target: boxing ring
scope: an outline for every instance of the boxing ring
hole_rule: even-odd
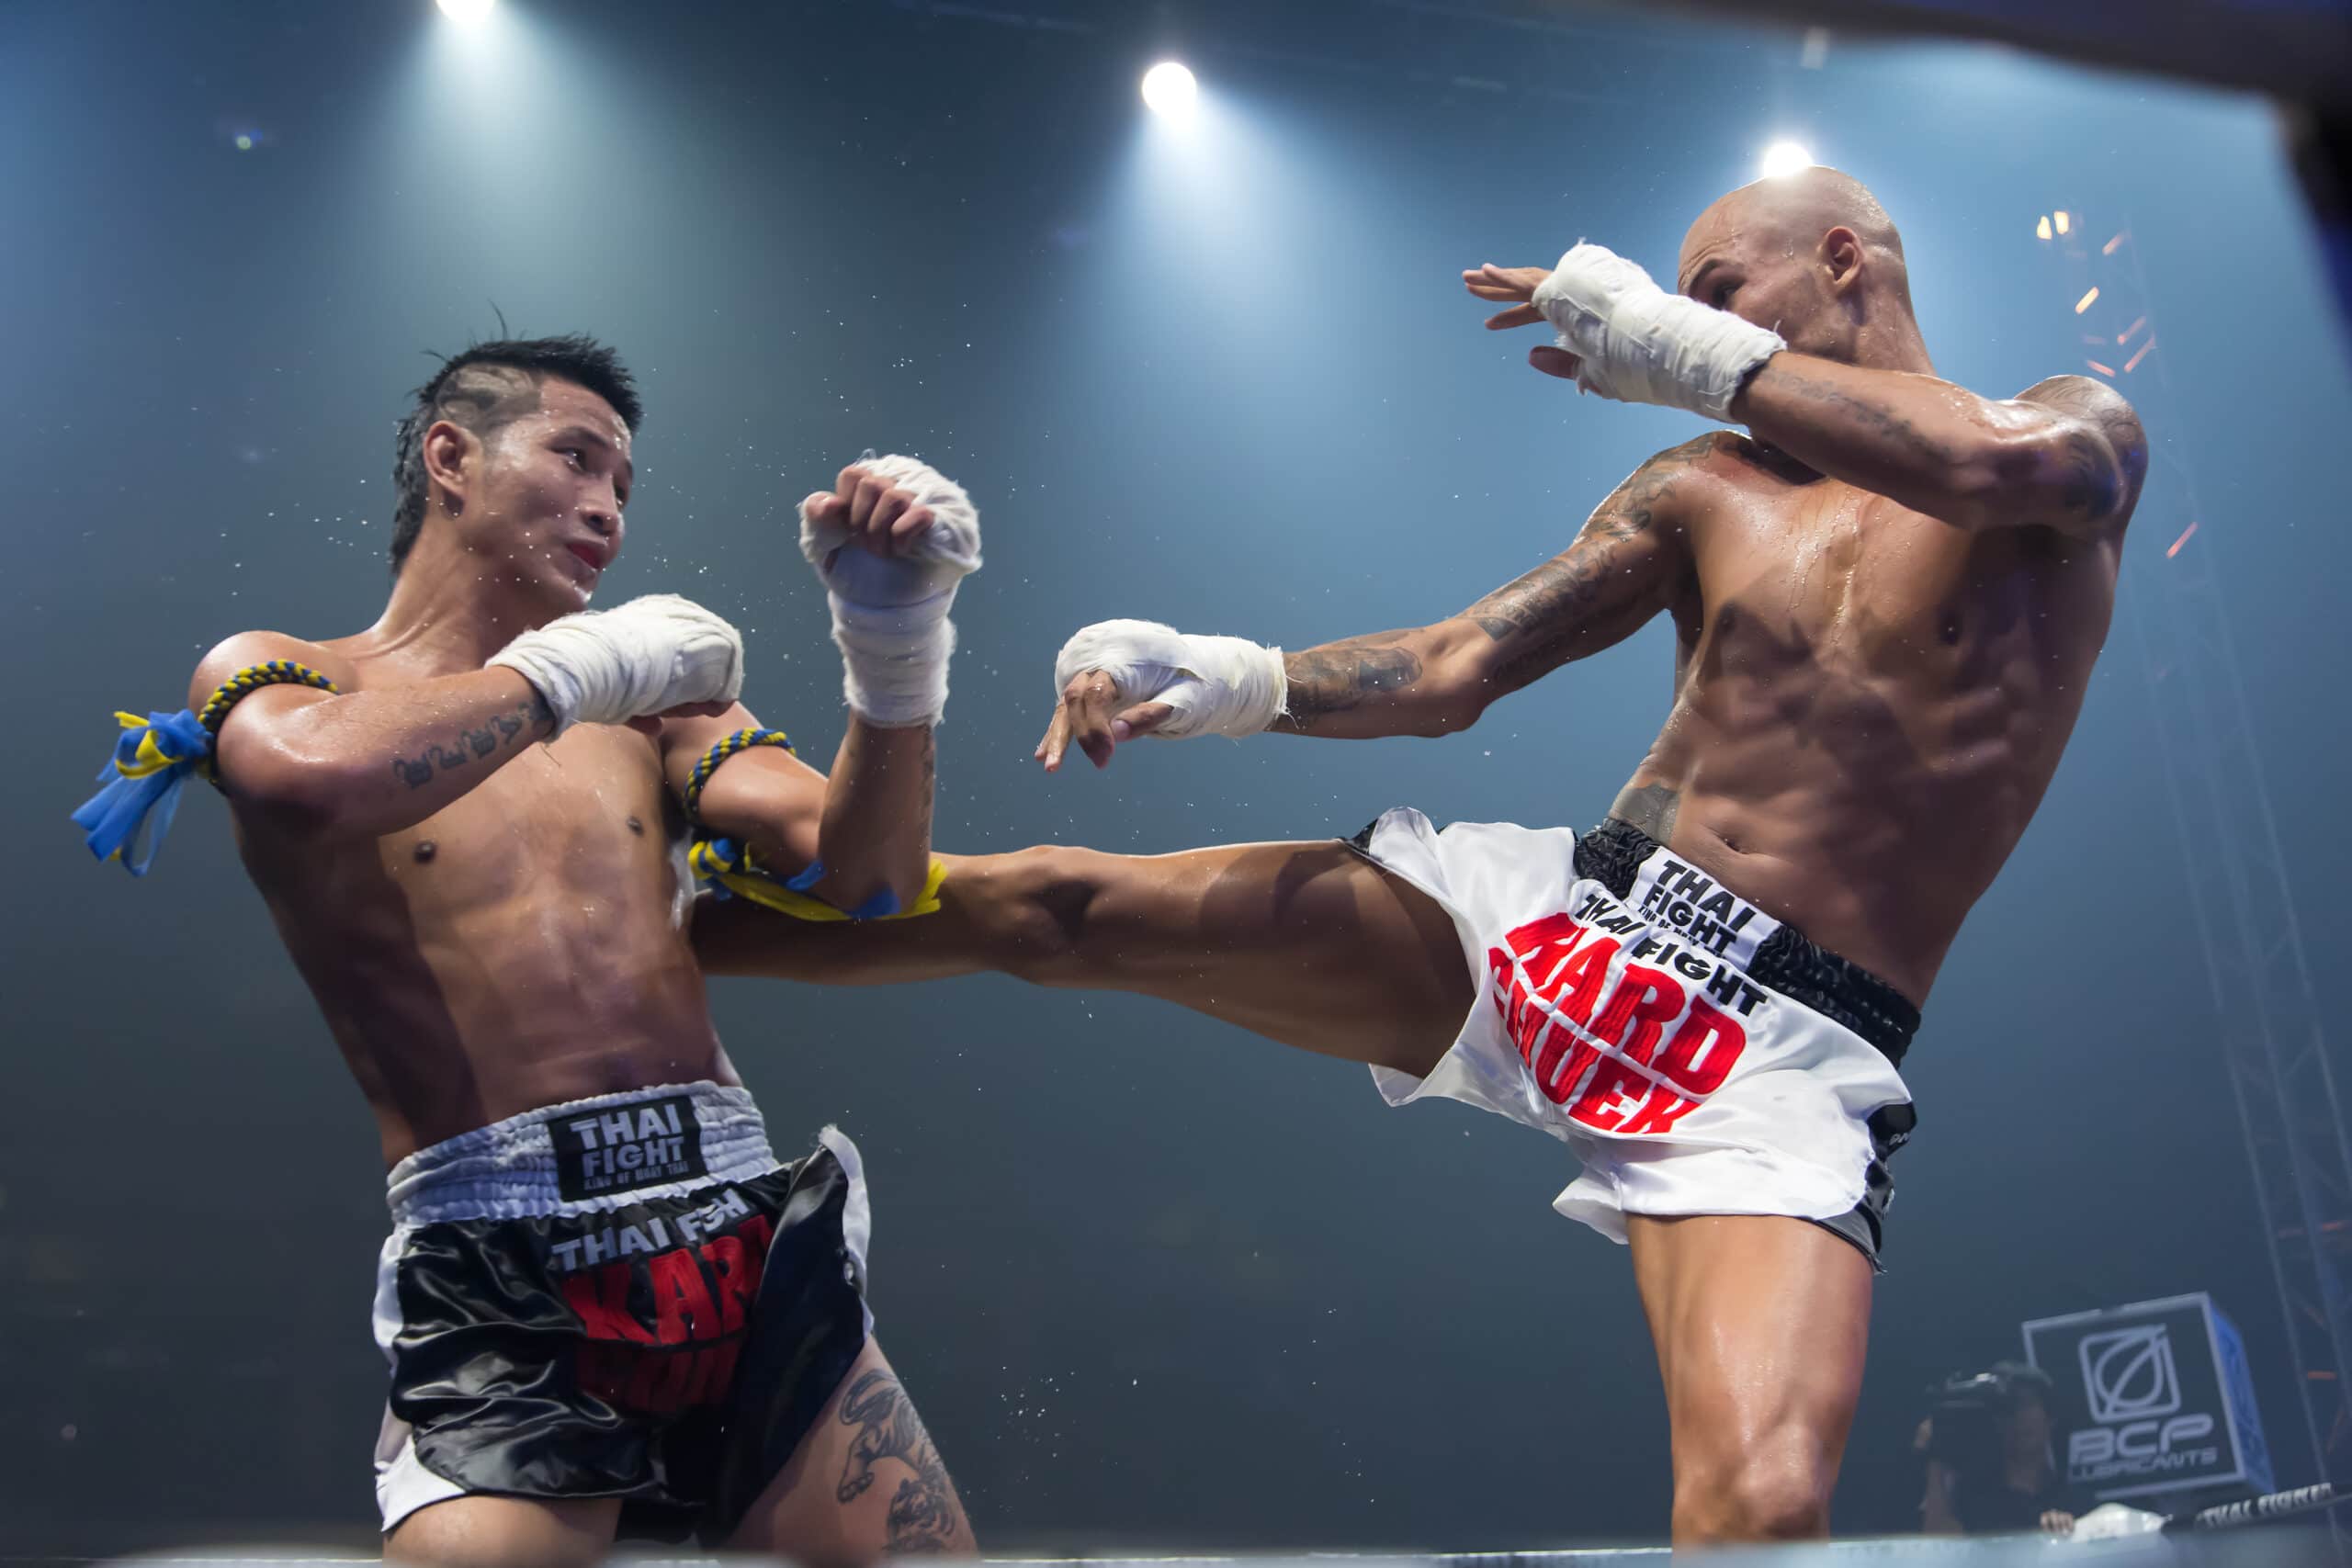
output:
[[[2039,1534],[1980,1537],[1904,1536],[1774,1546],[1716,1548],[1705,1553],[1708,1561],[1780,1568],[1860,1568],[1865,1564],[1933,1564],[1959,1568],[2296,1568],[2338,1562],[2327,1518],[2345,1499],[2324,1483],[2164,1518],[2104,1510],[2084,1530],[2097,1536],[2102,1525],[2139,1532],[2076,1540]],[[1673,1551],[1660,1545],[1442,1553],[1306,1552],[1223,1555],[1005,1556],[978,1559],[998,1568],[1624,1568],[1672,1560]],[[380,1561],[375,1554],[224,1548],[204,1552],[144,1554],[111,1559],[0,1556],[0,1568],[56,1568],[107,1561],[150,1568],[238,1568],[245,1564],[296,1568]],[[608,1560],[639,1568],[700,1568],[708,1563],[783,1562],[777,1559],[622,1552]]]
[[[2326,1530],[2308,1525],[2280,1524],[2263,1529],[2164,1535],[2102,1542],[2072,1542],[2034,1536],[1965,1539],[1904,1537],[1777,1547],[1722,1549],[1706,1553],[1706,1562],[1785,1568],[1864,1568],[1868,1563],[1946,1568],[2294,1568],[2334,1562]],[[1666,1547],[1626,1547],[1458,1553],[1405,1554],[1308,1553],[1238,1556],[1003,1557],[980,1560],[1001,1568],[1631,1568],[1668,1562],[1674,1554]],[[222,1551],[214,1553],[142,1556],[113,1560],[147,1568],[291,1568],[377,1562],[373,1555]],[[777,1560],[622,1554],[609,1560],[639,1568],[696,1568],[720,1562],[751,1563]],[[94,1559],[0,1557],[0,1568],[56,1568]]]

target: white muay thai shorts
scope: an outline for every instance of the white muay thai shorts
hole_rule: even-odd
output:
[[[1554,1207],[1623,1243],[1626,1215],[1782,1214],[1821,1224],[1849,1240],[1877,1266],[1884,1211],[1893,1198],[1885,1160],[1907,1139],[1915,1118],[1897,1065],[1919,1022],[1918,1010],[1884,981],[1815,944],[1628,824],[1612,819],[1591,833],[1460,822],[1439,831],[1416,809],[1387,811],[1351,843],[1374,862],[1433,897],[1453,918],[1479,992],[1455,1042],[1426,1078],[1374,1066],[1376,1087],[1392,1106],[1434,1096],[1463,1101],[1541,1129],[1568,1143],[1583,1167]]]

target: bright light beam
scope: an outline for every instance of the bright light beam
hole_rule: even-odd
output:
[[[1815,160],[1807,148],[1792,141],[1782,140],[1771,143],[1763,153],[1759,168],[1759,178],[1772,178],[1784,176],[1814,165]]]
[[[1152,112],[1175,124],[1188,123],[1193,116],[1197,100],[1197,82],[1187,67],[1176,62],[1162,62],[1151,67],[1142,78],[1141,92],[1145,102]]]
[[[475,26],[486,20],[496,0],[437,0],[438,7],[444,15],[460,26]]]

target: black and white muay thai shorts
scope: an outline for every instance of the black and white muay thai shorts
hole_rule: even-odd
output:
[[[427,1505],[472,1494],[559,1500],[620,1497],[622,1535],[721,1544],[808,1430],[862,1349],[872,1325],[864,1293],[871,1213],[856,1146],[830,1126],[808,1156],[787,1166],[774,1158],[760,1114],[746,1090],[702,1082],[580,1100],[510,1118],[418,1151],[391,1170],[388,1196],[394,1227],[381,1252],[374,1312],[375,1337],[390,1363],[390,1391],[375,1466],[383,1531]]]

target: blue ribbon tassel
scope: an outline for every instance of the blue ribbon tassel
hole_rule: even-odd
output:
[[[136,714],[118,711],[115,716],[122,731],[96,778],[105,786],[71,815],[92,852],[101,862],[119,860],[133,877],[143,876],[167,835],[189,774],[209,770],[218,729],[232,707],[254,692],[273,684],[297,683],[333,694],[338,689],[327,676],[293,660],[273,660],[242,668],[212,693],[201,712],[150,713],[143,720]]]
[[[105,786],[71,815],[74,824],[85,830],[85,841],[99,861],[119,860],[133,877],[143,876],[170,829],[187,779],[210,755],[213,739],[189,709],[172,714],[150,713],[142,722],[136,715],[118,713],[123,731],[96,778]]]

